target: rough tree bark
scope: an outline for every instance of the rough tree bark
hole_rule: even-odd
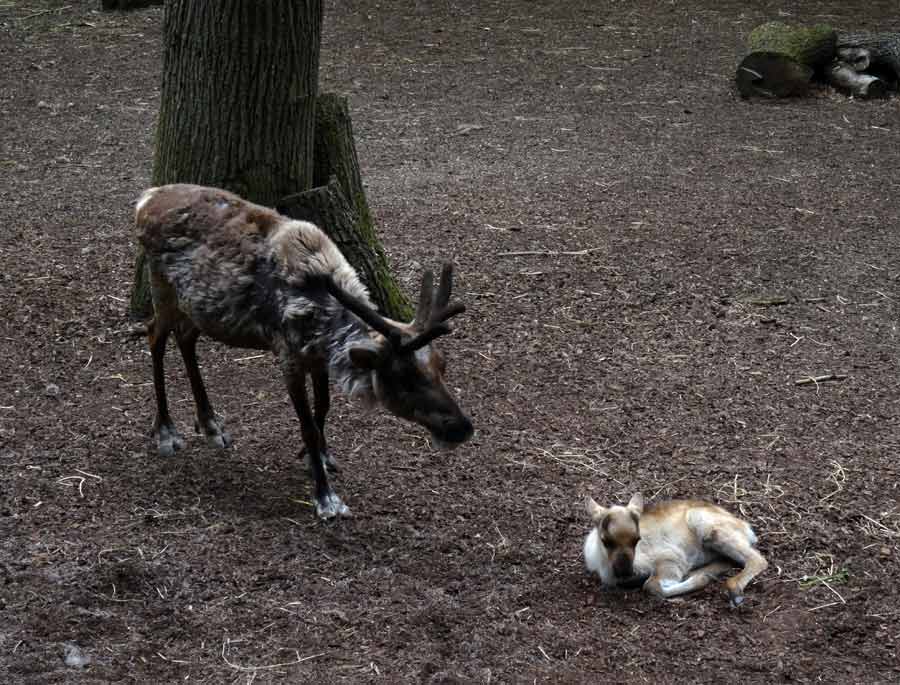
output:
[[[413,314],[412,306],[392,276],[386,256],[378,238],[363,186],[347,100],[335,94],[322,94],[317,98],[316,115],[313,190],[289,196],[279,201],[277,209],[287,216],[312,222],[324,228],[357,271],[384,313],[397,320],[408,320]]]
[[[285,195],[309,188],[312,183],[313,140],[323,0],[217,0],[211,3],[197,0],[172,0],[167,4],[164,25],[164,58],[161,100],[153,173],[153,185],[188,182],[225,188],[262,205],[272,206]],[[132,317],[145,318],[152,312],[142,253],[138,255],[130,306]]]
[[[170,0],[166,10],[163,84],[153,176],[154,185],[178,182],[190,182],[225,188],[261,205],[280,206],[280,200],[308,190],[313,184],[324,187],[311,195],[315,220],[336,242],[367,284],[377,305],[389,316],[400,319],[411,317],[410,305],[391,274],[365,198],[346,101],[333,95],[317,100],[317,83],[323,0],[214,0]],[[144,319],[152,313],[143,255],[139,254],[135,268],[130,310],[132,317]],[[338,188],[327,185],[334,175]]]

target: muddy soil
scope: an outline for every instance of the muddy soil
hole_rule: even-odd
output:
[[[476,438],[453,453],[434,450],[421,430],[336,398],[329,422],[330,445],[344,467],[334,484],[356,516],[326,524],[314,520],[296,420],[272,359],[204,343],[200,358],[211,395],[236,444],[216,453],[196,438],[173,460],[156,457],[147,438],[154,410],[147,345],[123,332],[134,251],[130,206],[149,181],[161,66],[162,8],[103,15],[88,1],[9,0],[0,5],[0,467],[0,681],[7,683],[471,683],[894,682],[900,678],[897,567],[900,552],[898,308],[900,297],[900,99],[860,103],[823,87],[801,101],[745,102],[731,84],[749,30],[783,14],[784,4],[720,2],[418,2],[346,0],[327,2],[320,86],[349,95],[368,194],[393,268],[412,293],[425,268],[450,258],[457,264],[457,292],[470,308],[441,346],[449,361],[449,381],[476,422]],[[662,602],[643,594],[605,591],[582,568],[585,493],[605,503],[625,500],[637,490],[649,500],[688,496],[712,500],[749,519],[771,566],[748,590],[746,606],[732,611],[720,583],[687,598]],[[792,3],[788,21],[897,31],[895,2],[868,2],[862,10],[830,1]],[[175,418],[189,434],[193,403],[174,349],[167,369]],[[833,373],[841,379],[796,383]]]

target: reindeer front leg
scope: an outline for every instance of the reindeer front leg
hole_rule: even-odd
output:
[[[324,363],[315,368],[311,373],[313,384],[314,418],[320,434],[321,443],[320,457],[327,471],[334,473],[340,471],[328,448],[324,430],[326,417],[330,407],[330,397],[329,380],[327,368]],[[305,446],[301,453],[305,458],[305,462],[309,465],[309,453]]]
[[[296,410],[301,426],[301,430],[307,453],[313,457],[309,460],[314,482],[317,515],[324,520],[340,515],[350,515],[350,510],[333,491],[328,482],[324,464],[321,456],[324,445],[323,437],[309,406],[306,385],[307,369],[288,366],[285,370],[285,378],[289,394]]]

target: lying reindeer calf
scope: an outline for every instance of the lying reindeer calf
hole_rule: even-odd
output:
[[[642,585],[644,590],[663,598],[669,598],[701,589],[722,574],[737,566],[743,567],[741,572],[725,581],[732,606],[736,607],[744,601],[743,592],[749,582],[768,567],[767,561],[754,547],[757,539],[749,524],[717,506],[706,502],[690,500],[673,500],[651,505],[645,510],[642,496],[636,493],[626,506],[601,507],[590,496],[586,500],[586,508],[594,526],[584,542],[584,556],[588,570],[597,573],[605,586],[632,588]]]

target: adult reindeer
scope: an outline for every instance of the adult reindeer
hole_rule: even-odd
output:
[[[195,426],[213,447],[226,448],[232,440],[218,422],[205,390],[196,358],[196,343],[200,333],[231,346],[272,351],[277,356],[297,414],[314,479],[316,512],[322,519],[350,513],[328,483],[325,466],[333,467],[323,432],[329,405],[329,375],[351,396],[386,408],[391,413],[427,427],[438,446],[455,447],[473,435],[472,424],[443,383],[444,360],[431,341],[451,331],[446,321],[465,310],[462,304],[451,304],[452,266],[445,265],[435,292],[431,273],[425,273],[415,319],[409,325],[384,318],[372,307],[365,286],[332,241],[316,225],[287,218],[220,189],[181,184],[152,188],[144,192],[136,205],[136,225],[148,258],[154,313],[149,329],[157,407],[153,431],[160,456],[171,456],[185,445],[168,413],[163,362],[168,336],[174,331],[187,371],[198,411]],[[314,410],[310,409],[307,393],[307,376],[312,382]]]

